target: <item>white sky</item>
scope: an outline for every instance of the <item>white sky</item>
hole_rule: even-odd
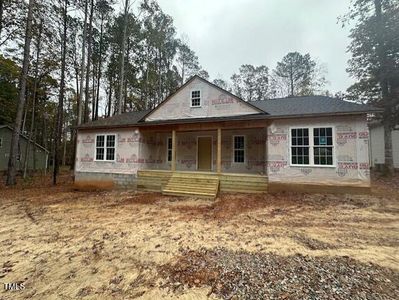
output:
[[[348,10],[350,0],[200,0],[157,0],[164,12],[172,16],[179,36],[183,34],[188,36],[190,46],[197,54],[203,68],[209,72],[211,79],[220,78],[227,80],[242,64],[265,65],[273,69],[278,61],[287,53],[293,51],[308,53],[319,62],[325,64],[328,70],[327,78],[330,83],[327,87],[331,92],[343,91],[351,85],[353,81],[346,72],[347,62],[350,56],[346,51],[350,41],[348,37],[349,30],[337,23],[337,17],[345,14]]]

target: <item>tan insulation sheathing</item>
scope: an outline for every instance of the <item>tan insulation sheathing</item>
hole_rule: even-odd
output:
[[[150,132],[142,132],[141,135],[142,138],[139,145],[139,155],[142,162],[141,169],[158,170],[170,170],[171,166],[170,162],[167,162],[167,138],[171,137],[171,133],[166,132],[162,133]]]
[[[266,172],[264,163],[265,159],[265,152],[266,136],[267,132],[266,128],[263,129],[259,128],[258,129],[238,130],[222,130],[222,172],[231,173],[240,173],[263,174]],[[233,136],[240,135],[245,136],[245,163],[234,163],[233,148]],[[214,141],[214,148],[216,151],[216,144]],[[214,165],[216,165],[216,161],[214,158]]]
[[[222,172],[231,173],[241,173],[264,174],[265,146],[267,129],[247,129],[245,130],[222,130]],[[216,171],[217,139],[217,135],[216,131],[197,131],[193,132],[178,132],[176,136],[177,141],[176,166],[177,171],[197,171],[197,138],[207,136],[212,137],[212,152],[213,170]],[[145,169],[154,169],[169,170],[171,166],[170,162],[167,162],[167,138],[171,137],[171,133],[166,133],[144,132],[142,135],[144,142],[140,144],[140,155],[146,163],[142,165]],[[246,146],[246,161],[243,163],[233,163],[233,135],[241,135],[245,136]]]
[[[93,131],[83,131],[78,133],[78,144],[76,162],[76,172],[83,172],[113,173],[128,174],[136,174],[138,170],[142,169],[159,170],[171,170],[171,163],[167,161],[167,137],[171,137],[171,133],[167,132],[160,133],[154,132],[139,132],[138,129],[124,129],[126,130],[108,131],[103,130]],[[246,129],[244,130],[222,130],[222,172],[233,173],[265,174],[265,159],[266,129]],[[217,138],[216,131],[199,131],[195,132],[177,132],[177,140],[176,171],[197,171],[197,138],[200,136],[212,136],[212,152],[213,170],[216,170]],[[116,153],[116,160],[112,162],[104,161],[95,161],[95,140],[97,134],[114,134],[117,136]],[[244,163],[233,163],[233,135],[244,135],[246,144],[245,153],[246,159]]]
[[[370,183],[368,147],[369,147],[369,135],[365,116],[330,116],[332,117],[317,118],[277,120],[272,122],[268,129],[267,150],[267,167],[269,182],[284,182],[309,183],[369,185]],[[305,166],[301,167],[297,166],[290,166],[290,127],[305,128],[310,126],[317,127],[333,127],[334,141],[334,148],[335,166]]]
[[[365,117],[357,116],[340,117],[276,120],[266,129],[222,130],[222,172],[231,173],[267,174],[270,182],[278,182],[313,183],[366,185],[370,184],[368,151],[369,147],[369,135]],[[171,137],[171,132],[154,132],[146,131],[140,132],[139,129],[132,129],[84,131],[78,132],[78,144],[76,162],[76,172],[83,172],[136,174],[138,170],[144,169],[161,170],[171,170],[171,164],[167,160],[167,137]],[[290,166],[289,132],[291,127],[334,127],[334,151],[335,163],[334,167],[302,166]],[[193,132],[177,132],[176,171],[197,171],[197,137],[202,136],[212,136],[213,170],[216,170],[217,131],[195,131]],[[117,134],[116,155],[116,160],[112,162],[102,161],[95,161],[95,140],[96,134]],[[246,159],[244,163],[233,163],[233,135],[244,135],[246,144],[245,149],[245,155]]]
[[[169,99],[163,103],[146,118],[146,121],[151,121],[177,119],[216,117],[221,117],[243,115],[259,113],[259,111],[237,98],[214,87],[198,78],[196,78],[188,84]],[[201,90],[201,107],[191,107],[191,90]]]
[[[135,174],[145,161],[142,160],[139,156],[139,151],[140,143],[142,140],[140,133],[137,129],[111,130],[85,131],[78,132],[77,145],[76,166],[75,171],[80,172],[116,173],[125,174]],[[116,154],[115,161],[95,161],[95,142],[97,134],[116,134]]]

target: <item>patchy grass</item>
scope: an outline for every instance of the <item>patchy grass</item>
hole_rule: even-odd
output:
[[[69,299],[73,298],[96,299],[148,299],[175,298],[204,299],[208,297],[255,297],[254,289],[262,288],[265,298],[276,296],[288,299],[309,298],[314,291],[322,289],[320,279],[326,280],[324,290],[339,292],[351,298],[361,297],[366,289],[378,299],[391,299],[398,286],[399,258],[399,189],[397,176],[390,181],[376,178],[372,195],[342,195],[281,193],[276,195],[223,194],[215,201],[191,198],[166,197],[156,193],[141,193],[133,191],[75,191],[68,173],[63,173],[59,178],[60,185],[53,187],[49,176],[41,176],[28,181],[20,181],[16,187],[6,187],[0,182],[0,208],[2,212],[0,219],[0,282],[23,282],[27,289],[16,292],[0,291],[0,298],[27,299]],[[245,291],[239,285],[245,283],[249,290],[247,294],[235,293],[231,291]],[[265,274],[256,269],[257,261],[268,270]],[[230,259],[231,265],[218,265]],[[264,282],[268,289],[257,285]],[[274,271],[277,277],[271,278]]]

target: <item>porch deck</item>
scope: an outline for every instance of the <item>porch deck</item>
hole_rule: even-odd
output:
[[[204,197],[213,198],[217,195],[218,190],[222,192],[262,193],[267,192],[268,180],[266,175],[243,174],[208,172],[194,171],[149,170],[140,170],[138,173],[138,180],[137,189],[143,191],[149,191],[162,192],[166,194],[172,194],[204,196]],[[217,182],[217,186],[215,191],[210,193],[215,186],[215,182]]]

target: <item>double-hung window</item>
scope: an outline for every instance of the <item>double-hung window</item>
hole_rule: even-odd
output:
[[[167,140],[167,162],[171,162],[172,160],[172,138],[168,137]]]
[[[326,128],[313,128],[314,154],[314,165],[333,165],[333,144],[332,127]]]
[[[191,107],[200,107],[201,105],[201,91],[199,90],[194,90],[192,91],[191,92]]]
[[[233,149],[234,163],[244,163],[245,161],[245,137],[243,136],[234,136],[233,145]]]
[[[296,129],[291,129],[291,163],[295,165],[295,164],[302,165],[302,164],[307,165],[309,164],[309,129],[307,128],[294,128]]]
[[[114,161],[115,159],[115,135],[97,135],[96,138],[96,160],[110,161]]]
[[[332,127],[319,127],[315,128],[291,128],[291,165],[302,165],[325,166],[333,166],[334,162],[333,155],[334,148],[333,141],[333,131]]]

